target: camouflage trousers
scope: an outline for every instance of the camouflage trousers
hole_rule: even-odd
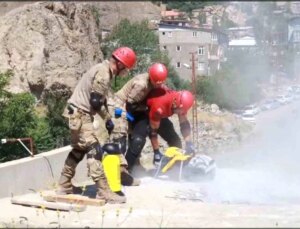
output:
[[[96,150],[93,146],[98,144],[102,145],[109,141],[109,137],[106,129],[104,121],[98,116],[95,123],[95,116],[75,107],[72,107],[73,112],[70,114],[66,108],[63,115],[67,118],[71,136],[71,142],[72,150],[67,157],[65,163],[62,174],[70,178],[74,177],[76,168],[80,161],[84,158],[85,154],[89,154],[90,156],[87,161],[88,175],[95,181],[99,180],[103,175],[104,172],[101,161],[94,158],[96,154]],[[121,154],[121,165],[128,166],[125,157]]]

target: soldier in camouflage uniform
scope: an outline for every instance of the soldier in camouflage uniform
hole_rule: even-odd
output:
[[[115,101],[121,106],[115,109],[115,115],[116,119],[124,114],[126,115],[127,119],[132,120],[129,124],[129,130],[127,130],[128,127],[128,123],[121,120],[118,127],[122,128],[123,133],[120,133],[119,137],[122,138],[123,148],[125,153],[126,145],[126,139],[127,131],[129,132],[129,139],[128,149],[126,153],[127,168],[130,170],[137,158],[140,154],[146,142],[147,133],[146,129],[149,123],[149,120],[147,112],[147,108],[145,99],[149,92],[154,88],[161,87],[165,81],[167,77],[168,73],[167,68],[162,63],[156,63],[151,65],[147,73],[140,74],[134,77],[125,84],[119,91],[115,93]],[[131,115],[135,119],[133,120],[131,119]],[[117,130],[115,129],[113,132]],[[142,127],[143,129],[139,128]]]
[[[82,76],[69,100],[63,115],[69,120],[69,126],[71,133],[71,141],[72,151],[68,154],[63,167],[59,181],[59,187],[56,193],[63,194],[67,194],[72,193],[72,186],[71,179],[74,178],[76,167],[86,154],[89,174],[97,186],[97,198],[105,200],[110,203],[122,203],[126,202],[126,196],[121,192],[112,192],[108,185],[101,161],[103,153],[102,145],[107,141],[97,133],[106,131],[111,132],[114,126],[107,108],[107,102],[106,98],[111,89],[111,82],[115,76],[121,76],[134,66],[136,61],[136,56],[133,50],[127,47],[122,47],[115,50],[112,54],[110,60],[106,60],[101,63],[94,66]],[[100,115],[104,122],[107,130],[98,131],[93,124],[96,113]]]

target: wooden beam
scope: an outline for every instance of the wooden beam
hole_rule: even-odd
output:
[[[72,211],[81,212],[85,210],[87,206],[83,205],[73,204],[62,203],[48,202],[44,200],[31,200],[23,198],[19,198],[15,197],[11,199],[11,203],[14,204],[27,206],[32,207],[44,208],[47,209],[65,211]]]
[[[50,195],[44,195],[43,198],[44,200],[52,202],[61,202],[77,204],[84,205],[98,206],[102,206],[105,205],[105,200],[96,199],[90,198],[86,196],[73,194],[65,195],[57,195],[54,194]]]

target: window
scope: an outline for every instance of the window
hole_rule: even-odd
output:
[[[202,46],[198,48],[198,55],[204,55],[204,47]]]
[[[168,37],[172,37],[172,32],[168,32]]]
[[[197,37],[197,32],[193,32],[193,37]]]
[[[211,35],[211,39],[214,41],[218,40],[217,39],[217,34],[213,33]]]
[[[176,50],[179,51],[181,51],[181,46],[176,46]]]
[[[178,61],[176,67],[179,68],[181,68],[181,63],[179,62]]]
[[[203,62],[198,62],[198,70],[200,71],[204,71],[205,69],[205,63]]]
[[[166,50],[167,48],[167,46],[165,45],[161,47],[163,48],[161,49]]]
[[[295,31],[294,34],[294,42],[300,42],[300,31]]]
[[[165,35],[165,32],[162,32],[162,35]]]

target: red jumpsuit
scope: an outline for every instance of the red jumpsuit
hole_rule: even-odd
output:
[[[156,89],[155,89],[150,92],[147,98],[147,104],[149,111],[149,117],[150,121],[154,121],[156,122],[163,118],[167,118],[173,115],[172,107],[173,95],[175,92],[171,90],[167,90],[160,88]]]

